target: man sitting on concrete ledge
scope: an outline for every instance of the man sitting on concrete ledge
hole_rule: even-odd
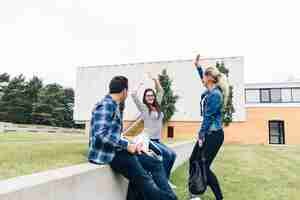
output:
[[[122,122],[119,109],[118,104],[127,98],[128,90],[128,81],[126,77],[118,76],[112,79],[109,86],[109,95],[105,96],[95,107],[92,113],[90,136],[90,144],[88,156],[88,160],[92,163],[97,164],[109,164],[114,171],[123,175],[129,180],[129,184],[135,187],[138,194],[143,196],[138,198],[138,200],[177,200],[177,197],[168,184],[168,180],[164,170],[162,161],[159,160],[144,153],[142,145],[138,144],[132,144],[127,140],[121,137]],[[127,200],[135,198],[130,191],[127,196]]]

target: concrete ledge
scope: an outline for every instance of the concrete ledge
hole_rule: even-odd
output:
[[[128,183],[126,179],[112,172],[109,166],[100,166],[87,163],[79,165],[38,173],[26,176],[18,177],[0,182],[0,200],[59,200],[86,200],[84,199],[93,200],[125,200],[126,196],[127,188]],[[185,142],[170,146],[177,152],[177,158],[174,169],[184,162],[189,158],[193,146],[193,142]]]

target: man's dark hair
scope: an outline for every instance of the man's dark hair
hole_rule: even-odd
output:
[[[109,92],[110,94],[119,93],[123,91],[125,89],[129,90],[128,89],[128,79],[126,77],[122,76],[118,76],[114,77],[110,82],[109,87]]]

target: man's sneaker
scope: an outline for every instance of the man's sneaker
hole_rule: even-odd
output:
[[[190,200],[201,200],[201,198],[195,195],[190,194]]]
[[[176,189],[178,187],[176,186],[169,181],[169,183],[168,181],[169,185],[172,189]]]

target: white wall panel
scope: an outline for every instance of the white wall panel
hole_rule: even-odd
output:
[[[77,71],[77,81],[75,95],[75,109],[74,116],[75,120],[84,121],[89,120],[91,111],[96,102],[100,100],[108,91],[108,84],[112,77],[118,75],[123,75],[129,78],[129,92],[139,84],[142,80],[145,84],[138,95],[142,98],[142,94],[145,88],[149,87],[153,88],[154,84],[147,77],[146,72],[150,72],[155,75],[159,74],[165,67],[173,81],[173,88],[176,94],[180,95],[180,98],[177,104],[177,111],[172,120],[177,121],[199,121],[200,117],[200,107],[199,103],[201,94],[205,88],[203,87],[196,71],[191,65],[191,60],[185,61],[171,61],[165,62],[143,63],[131,64],[125,65],[85,67],[79,67]],[[243,57],[230,57],[232,58],[212,59],[203,60],[204,66],[215,65],[216,61],[220,60],[224,61],[225,65],[230,71],[229,81],[234,87],[234,98],[233,100],[236,111],[234,117],[236,121],[245,121],[244,90],[244,84]],[[138,115],[138,111],[135,106],[130,96],[126,102],[125,119],[132,120]]]

